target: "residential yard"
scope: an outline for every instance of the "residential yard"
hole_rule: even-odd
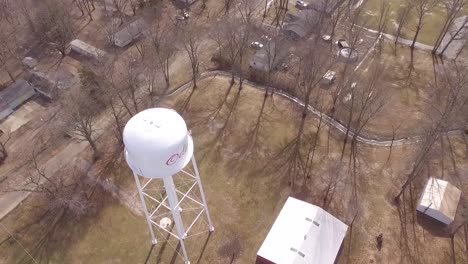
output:
[[[437,38],[443,26],[445,18],[444,4],[440,3],[430,12],[424,17],[424,24],[417,41],[428,45],[434,45]],[[365,7],[365,14],[362,20],[362,25],[377,31],[379,18],[381,2],[380,0],[369,0]],[[396,21],[398,10],[408,0],[389,0],[390,8],[389,19],[385,33],[394,34],[398,25]],[[409,24],[403,30],[402,38],[413,40],[415,29],[417,22],[416,17],[413,11]],[[468,13],[466,7],[459,16],[467,15]]]
[[[374,74],[373,68],[377,62],[385,65],[380,72],[381,73],[378,90],[384,99],[383,108],[369,122],[365,129],[366,133],[391,138],[394,128],[397,136],[398,137],[405,137],[423,133],[426,129],[432,125],[430,116],[439,114],[436,110],[441,110],[445,106],[440,102],[440,98],[445,98],[448,91],[434,85],[435,80],[443,78],[443,71],[451,71],[448,64],[444,65],[442,61],[438,61],[433,58],[429,52],[419,50],[415,50],[413,54],[413,62],[411,62],[411,50],[400,46],[396,48],[390,43],[384,44],[380,56],[378,53],[378,49],[372,52],[371,56],[365,61],[357,72],[364,76]],[[466,118],[461,115],[452,125],[451,129],[457,129],[462,128]],[[341,115],[340,120],[347,120],[346,114],[349,109],[350,102],[346,102]],[[411,64],[413,69],[410,71]],[[359,82],[357,86],[359,90]]]
[[[287,197],[291,195],[322,206],[324,191],[334,163],[339,159],[342,137],[332,130],[329,146],[330,155],[326,156],[328,129],[321,130],[315,167],[311,179],[302,187],[291,190],[287,182],[292,179],[280,168],[286,166],[283,155],[277,155],[294,136],[296,132],[299,109],[290,102],[280,97],[268,98],[260,125],[258,146],[252,148],[250,137],[261,108],[264,93],[246,86],[240,93],[237,105],[233,103],[238,90],[236,84],[232,89],[228,102],[217,113],[229,83],[228,78],[216,77],[203,80],[192,96],[184,114],[193,133],[196,147],[195,153],[216,231],[210,236],[206,233],[186,239],[192,263],[253,263],[258,249]],[[453,255],[460,264],[468,260],[463,244],[463,232],[459,232],[454,241],[453,250],[449,238],[432,235],[432,230],[413,223],[421,216],[416,216],[414,208],[393,206],[391,199],[407,168],[406,160],[413,155],[413,147],[395,147],[389,161],[389,149],[359,146],[358,203],[352,203],[351,182],[348,172],[344,172],[337,185],[328,211],[349,225],[356,214],[353,226],[348,231],[340,258],[339,263],[410,263],[417,255],[419,263],[450,263]],[[67,219],[57,231],[59,235],[51,242],[50,263],[183,263],[181,257],[175,253],[176,244],[172,239],[166,244],[163,236],[159,236],[160,243],[151,250],[150,239],[143,216],[135,214],[135,210],[125,205],[138,201],[133,179],[124,161],[120,160],[111,173],[101,176],[109,179],[124,193],[130,194],[130,202],[123,194],[120,202],[106,192],[96,191],[93,199],[97,205],[93,214],[79,221]],[[40,211],[33,195],[20,207],[0,222],[9,230],[14,230],[29,222],[34,222]],[[15,263],[26,255],[18,243],[0,243],[1,252],[0,263]],[[466,163],[467,155],[462,138],[451,138],[456,164]],[[185,103],[192,90],[188,90],[164,102],[163,106],[175,106],[178,110]],[[20,234],[19,240],[29,251],[35,238],[34,233]],[[306,132],[314,137],[318,120],[308,117]],[[412,201],[416,199],[425,181],[423,177],[414,183]],[[380,253],[375,247],[375,237],[380,233],[384,234],[384,246]],[[440,176],[440,165],[433,162],[427,176]],[[446,167],[445,178],[454,180],[451,169]],[[226,106],[236,106],[226,124],[230,107]],[[0,234],[5,237],[4,227]]]

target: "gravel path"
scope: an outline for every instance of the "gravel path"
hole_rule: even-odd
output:
[[[396,138],[393,140],[380,138],[377,136],[364,136],[358,135],[356,139],[361,143],[373,146],[382,147],[398,146],[409,145],[417,143],[424,139],[423,135],[418,135],[402,138]],[[346,135],[346,126],[339,121],[313,107],[310,104],[307,109],[318,118],[321,117],[324,122],[339,132]],[[301,99],[271,87],[262,86],[247,80],[243,82],[258,90],[274,89],[275,94],[283,97],[303,107],[304,107],[304,103]],[[212,77],[217,77],[230,78],[232,74],[222,71],[210,71],[201,74],[200,80]],[[192,87],[191,81],[186,83],[171,91],[167,96],[173,96],[178,94],[187,89]],[[463,133],[462,129],[454,129],[444,133],[448,135],[459,134]],[[348,138],[353,138],[356,134],[351,129],[348,133]]]

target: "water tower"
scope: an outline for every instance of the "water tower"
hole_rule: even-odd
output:
[[[208,228],[210,232],[214,231],[193,151],[194,147],[193,140],[184,120],[175,110],[162,108],[155,108],[142,111],[131,118],[126,125],[123,134],[126,161],[133,172],[143,209],[149,228],[153,244],[157,243],[153,227],[168,233],[179,240],[186,264],[190,264],[184,241],[189,236],[195,234],[193,230],[195,223],[201,221],[204,213],[208,221]],[[179,185],[174,183],[175,175],[183,177]],[[151,187],[163,182],[163,186],[159,191]],[[174,225],[177,232],[172,232]],[[144,178],[142,183],[139,178]]]

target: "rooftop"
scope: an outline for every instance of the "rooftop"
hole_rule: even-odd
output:
[[[347,231],[348,226],[330,214],[319,207],[297,199],[289,197],[268,234],[257,255],[262,258],[274,263],[288,264],[311,263],[331,264],[334,263],[337,255]]]

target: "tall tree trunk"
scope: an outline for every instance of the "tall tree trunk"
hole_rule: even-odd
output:
[[[465,27],[468,23],[468,17],[455,33],[456,34],[452,35],[450,39],[445,46],[439,55],[442,56],[445,52],[449,46],[458,36],[465,28]]]
[[[422,19],[419,19],[418,26],[417,24],[415,35],[414,37],[410,48],[413,49],[414,49],[415,45],[421,29],[422,27]]]

